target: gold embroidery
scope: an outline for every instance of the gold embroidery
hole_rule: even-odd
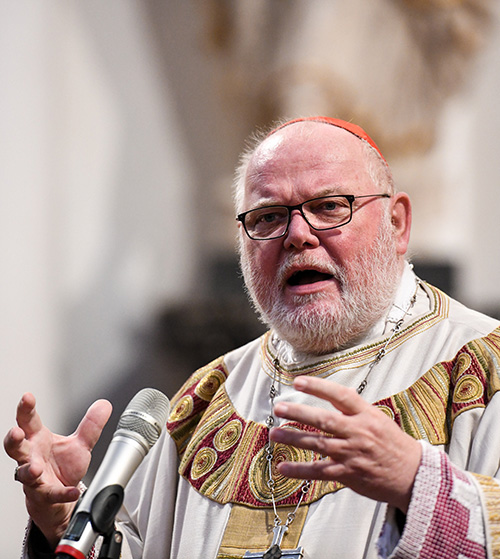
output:
[[[231,421],[220,429],[217,433],[214,438],[214,446],[219,452],[223,452],[229,449],[236,444],[240,437],[242,432],[242,424],[240,420],[235,419]]]
[[[195,394],[205,401],[209,402],[212,398],[221,385],[225,382],[226,377],[223,372],[217,369],[212,369],[207,375],[203,377],[198,384],[195,389]]]
[[[227,378],[227,371],[224,365],[224,357],[222,356],[199,369],[192,374],[173,398],[171,404],[173,409],[177,402],[177,400],[184,396],[185,394],[193,392],[194,394],[194,388],[207,375],[213,374],[214,370],[221,371],[225,378]]]
[[[190,377],[179,391],[174,397],[171,402],[172,410],[167,425],[168,430],[177,447],[178,453],[181,458],[189,441],[201,418],[205,412],[209,403],[207,400],[203,400],[197,393],[197,389],[199,384],[205,384],[205,387],[198,391],[203,396],[207,396],[221,380],[227,378],[228,373],[224,363],[224,358],[220,357],[197,371]],[[210,380],[203,382],[207,375]]]
[[[220,503],[240,503],[255,507],[262,507],[270,503],[266,482],[267,476],[264,447],[267,441],[267,430],[265,426],[251,421],[246,422],[238,416],[223,386],[208,407],[200,423],[192,434],[191,439],[181,459],[180,473],[193,483],[195,488],[208,497]],[[477,372],[473,378],[468,374],[461,377],[454,399],[450,401],[450,379],[455,362],[441,363],[432,368],[409,388],[391,397],[376,403],[388,416],[392,416],[407,433],[418,439],[423,439],[435,444],[447,444],[449,437],[449,428],[453,423],[455,417],[465,409],[484,407],[485,403],[482,387],[487,381],[483,373]],[[308,504],[327,494],[341,489],[343,485],[333,482],[314,481],[305,499]],[[284,499],[287,504],[298,498],[298,485],[284,480],[277,484],[278,500]],[[319,459],[320,457],[302,450],[283,447],[279,451],[283,459],[306,460]],[[206,462],[202,462],[204,469],[194,460],[197,452],[207,446],[213,446],[215,462],[208,467]]]
[[[313,452],[277,443],[274,447],[274,456],[272,476],[275,482],[274,494],[276,501],[280,501],[289,497],[299,490],[303,484],[303,480],[284,477],[277,471],[277,465],[283,461],[304,462],[311,462],[314,458]],[[266,449],[264,446],[256,455],[252,461],[249,471],[249,486],[252,493],[256,500],[268,504],[272,503],[271,494],[269,488],[269,472]]]
[[[233,505],[218,554],[216,559],[241,559],[246,551],[259,551],[266,550],[272,542],[274,521],[274,514],[272,509],[254,509],[239,505]],[[301,506],[297,511],[294,519],[284,537],[282,545],[283,549],[292,549],[297,547],[307,514],[308,506]],[[279,509],[279,513],[282,518],[286,518],[287,514],[293,512],[295,507],[284,507]]]
[[[461,403],[471,402],[483,396],[484,389],[483,385],[475,376],[469,375],[464,375],[457,383],[453,396],[454,401]]]
[[[184,391],[178,395],[169,423],[169,429],[179,448],[180,462],[179,473],[187,479],[198,492],[221,504],[231,502],[258,508],[269,506],[270,501],[266,483],[267,471],[264,448],[267,442],[267,429],[265,425],[245,420],[238,415],[229,398],[223,383],[208,403],[199,394],[206,397],[228,374],[222,358],[196,373],[185,385]],[[496,373],[500,360],[500,328],[485,337],[466,344],[452,360],[435,365],[407,389],[374,404],[401,426],[404,431],[416,438],[440,445],[447,443],[456,417],[467,410],[486,406],[492,395],[500,389],[500,380]],[[311,487],[304,500],[305,505],[342,488],[341,483],[317,481],[311,482]],[[294,505],[301,496],[294,482],[283,481],[277,485],[281,505]],[[279,451],[283,459],[304,460],[321,459],[312,453],[284,447]],[[446,298],[436,295],[437,307],[447,305]],[[303,428],[295,423],[289,423],[289,428]],[[186,417],[186,410],[192,406],[192,413]],[[174,421],[181,416],[183,421]]]
[[[198,449],[206,446],[205,442],[205,438],[215,430],[219,430],[228,420],[234,412],[232,406],[223,389],[219,395],[214,397],[203,416],[203,421],[199,422],[185,451],[182,457],[179,470],[182,475],[186,472]]]
[[[193,464],[191,470],[191,476],[194,481],[198,479],[209,472],[213,468],[215,464],[217,459],[217,455],[216,451],[209,447],[205,447],[198,451],[193,461]]]
[[[392,409],[395,418],[405,432],[418,439],[423,439],[435,444],[444,444],[448,438],[446,414],[449,386],[449,380],[445,368],[437,365],[428,372],[409,388],[377,404],[379,407],[384,405]]]
[[[474,407],[484,407],[494,394],[500,390],[500,378],[496,372],[500,367],[500,327],[487,336],[470,342],[461,350],[460,359],[466,351],[473,361],[465,374],[465,380],[460,392],[456,392],[461,379],[458,377],[453,396],[451,419],[452,424],[460,414]],[[474,393],[480,394],[477,398],[473,398]],[[462,400],[468,396],[468,400]],[[482,386],[477,383],[480,382]]]
[[[466,373],[470,366],[471,366],[472,360],[470,355],[466,353],[461,353],[456,360],[456,363],[453,369],[452,374],[453,380],[456,382],[462,375]]]
[[[267,467],[257,466],[257,462],[265,460],[264,448],[267,442],[267,429],[264,425],[236,417],[236,413],[228,397],[224,386],[209,405],[203,418],[194,432],[181,458],[179,473],[189,480],[196,489],[209,498],[223,504],[230,502],[243,504],[255,507],[267,506],[270,502],[266,484]],[[200,467],[196,461],[198,451],[212,445],[210,443],[220,432],[224,433],[224,426],[231,426],[230,431],[240,422],[242,426],[241,433],[238,428],[234,434],[238,433],[237,442],[223,452],[214,452],[213,457],[217,456],[216,461],[210,468],[203,462],[204,469],[202,475]],[[284,504],[297,503],[300,496],[300,481],[279,477],[286,482],[282,485],[278,484],[277,493]],[[310,489],[303,501],[307,504],[321,498],[324,494],[338,490],[343,486],[335,482],[325,482],[317,480],[312,482]],[[308,451],[278,445],[278,459],[301,459],[308,460],[321,458]],[[202,458],[208,458],[203,453]]]
[[[390,407],[383,405],[379,405],[378,408],[384,413],[392,420],[396,419],[393,411]]]
[[[473,474],[481,489],[483,496],[482,500],[486,508],[487,514],[487,524],[486,528],[489,534],[489,539],[491,543],[492,558],[496,559],[500,559],[500,485],[496,480],[490,477],[477,474]]]
[[[190,416],[193,410],[194,405],[193,400],[191,396],[187,395],[180,399],[172,410],[170,414],[169,421],[174,422],[181,421],[186,418]]]
[[[485,371],[490,371],[493,373],[488,378],[487,394],[489,400],[498,391],[500,391],[500,376],[494,372],[500,370],[500,328],[481,340],[481,355],[478,357]]]

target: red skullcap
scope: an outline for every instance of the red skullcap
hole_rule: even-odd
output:
[[[315,116],[309,117],[298,118],[288,121],[274,129],[268,134],[271,135],[285,127],[295,123],[312,121],[310,122],[318,122],[332,125],[343,129],[347,131],[370,144],[379,154],[382,157],[383,161],[387,163],[379,148],[372,139],[360,126],[343,120],[334,118],[321,116]]]

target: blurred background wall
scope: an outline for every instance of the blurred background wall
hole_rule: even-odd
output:
[[[418,272],[466,303],[489,314],[500,315],[500,218],[500,157],[498,92],[500,88],[500,4],[494,0],[307,0],[213,0],[197,1],[98,0],[5,0],[0,3],[0,372],[2,380],[0,422],[2,437],[13,423],[16,404],[24,391],[33,391],[45,422],[57,432],[71,433],[87,406],[98,396],[112,399],[118,415],[140,387],[155,386],[171,397],[191,370],[262,332],[242,293],[234,251],[235,225],[230,192],[231,175],[246,138],[257,127],[265,127],[278,118],[321,113],[357,121],[376,139],[393,167],[399,189],[409,191],[415,207],[411,253]],[[12,479],[14,463],[2,452],[0,470],[4,495],[0,513],[2,557],[17,557],[26,519],[21,488]],[[96,464],[105,448],[104,443],[96,449]],[[105,434],[108,438],[116,426],[116,416]]]

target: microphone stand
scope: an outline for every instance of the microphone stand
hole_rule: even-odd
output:
[[[120,559],[121,549],[122,545],[123,537],[121,532],[115,529],[113,529],[110,533],[105,536],[103,542],[98,558],[99,559]]]
[[[120,555],[123,538],[122,533],[116,530],[114,521],[117,513],[123,501],[124,491],[120,485],[110,485],[101,490],[92,501],[89,513],[82,511],[72,517],[65,538],[70,541],[79,541],[85,528],[90,524],[94,534],[103,536],[103,542],[98,559],[120,559]],[[56,552],[56,559],[77,559],[86,557],[79,548],[75,549],[70,545],[64,544],[60,552]],[[84,498],[84,493],[80,498]]]

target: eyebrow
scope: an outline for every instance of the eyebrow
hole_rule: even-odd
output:
[[[328,185],[330,186],[324,188],[319,191],[318,192],[315,197],[324,197],[329,196],[346,195],[340,191],[344,189],[343,188],[339,186],[333,185]]]
[[[309,198],[303,201],[305,201],[317,198],[331,196],[339,196],[346,195],[340,192],[340,187],[330,185],[322,189]],[[253,205],[251,209],[257,209],[262,207],[273,206],[279,206],[288,205],[283,202],[279,202],[274,198],[266,197],[262,197]]]

